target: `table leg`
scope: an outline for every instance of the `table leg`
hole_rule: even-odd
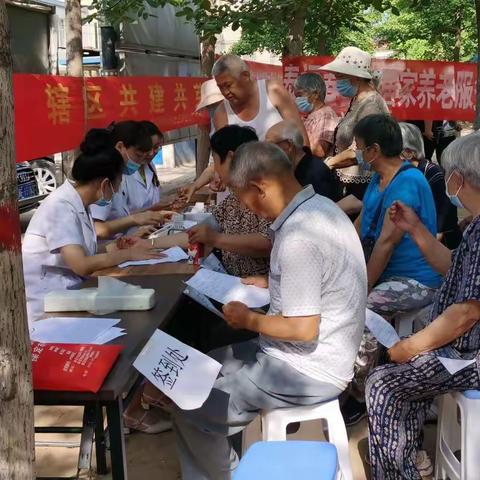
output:
[[[111,464],[112,472],[112,480],[126,480],[128,477],[127,470],[125,442],[123,424],[122,411],[123,411],[121,397],[115,401],[107,403],[106,406],[107,418],[110,441]]]
[[[96,408],[96,417],[95,440],[96,462],[96,469],[98,474],[103,475],[108,473],[106,458],[105,431],[104,422],[103,407],[97,403]]]

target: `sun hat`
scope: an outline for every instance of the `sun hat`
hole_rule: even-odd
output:
[[[356,47],[346,47],[341,51],[333,61],[319,68],[319,70],[349,75],[371,80],[372,76],[370,69],[371,67],[371,55]]]
[[[197,106],[195,111],[198,111],[209,106],[224,100],[224,97],[220,91],[215,80],[210,78],[201,85],[201,100]]]

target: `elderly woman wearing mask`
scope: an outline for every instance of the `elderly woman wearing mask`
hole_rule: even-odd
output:
[[[369,440],[372,480],[395,480],[401,478],[412,480],[420,480],[421,476],[416,465],[417,453],[421,447],[422,429],[428,411],[435,397],[447,392],[480,389],[480,381],[478,365],[480,350],[480,135],[476,133],[456,140],[445,151],[442,158],[446,175],[446,192],[454,206],[467,209],[474,219],[465,232],[460,245],[453,253],[436,239],[421,222],[413,210],[398,202],[390,210],[391,221],[400,229],[409,234],[430,264],[446,278],[437,294],[431,314],[431,321],[427,327],[415,334],[396,343],[388,352],[392,363],[378,367],[368,376],[366,393],[369,421]],[[455,373],[450,373],[440,361],[440,356],[452,359],[476,360]],[[466,425],[468,437],[471,429],[478,429],[478,425]]]
[[[403,122],[399,124],[402,132],[403,146],[402,157],[410,162],[418,169],[422,172],[429,184],[434,198],[437,215],[437,238],[449,248],[453,249],[457,248],[462,238],[462,234],[458,224],[458,219],[457,208],[450,202],[445,190],[445,178],[443,170],[439,165],[435,164],[425,157],[423,140],[421,131],[418,127],[412,124]]]
[[[334,143],[335,149],[334,156],[328,158],[324,161],[329,167],[336,170],[340,180],[343,184],[346,195],[353,195],[361,201],[371,177],[370,172],[365,168],[360,159],[356,158],[356,148],[353,132],[355,126],[364,117],[373,114],[390,113],[383,98],[375,87],[371,70],[371,55],[355,47],[345,47],[334,60],[320,69],[332,73],[336,76],[336,88],[340,95],[351,99],[350,105],[345,115],[338,125],[335,134]]]
[[[323,158],[333,153],[334,134],[339,118],[330,106],[325,105],[326,87],[324,80],[319,74],[311,73],[304,73],[298,77],[294,85],[296,100],[296,104],[299,111],[305,115],[304,123],[310,142],[310,148],[313,154],[321,158]]]

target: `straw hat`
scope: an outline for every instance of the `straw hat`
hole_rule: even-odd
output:
[[[370,71],[371,63],[371,55],[356,47],[346,47],[341,51],[333,61],[319,68],[320,70],[354,76],[371,80],[372,76]]]
[[[210,79],[201,84],[201,100],[197,106],[195,111],[198,111],[209,106],[224,100],[224,97],[221,93],[214,79]]]

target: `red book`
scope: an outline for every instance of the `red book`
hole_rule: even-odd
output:
[[[56,344],[32,342],[32,364],[33,386],[35,390],[78,391],[83,391],[96,393],[101,387],[123,348],[122,345],[63,344]]]

